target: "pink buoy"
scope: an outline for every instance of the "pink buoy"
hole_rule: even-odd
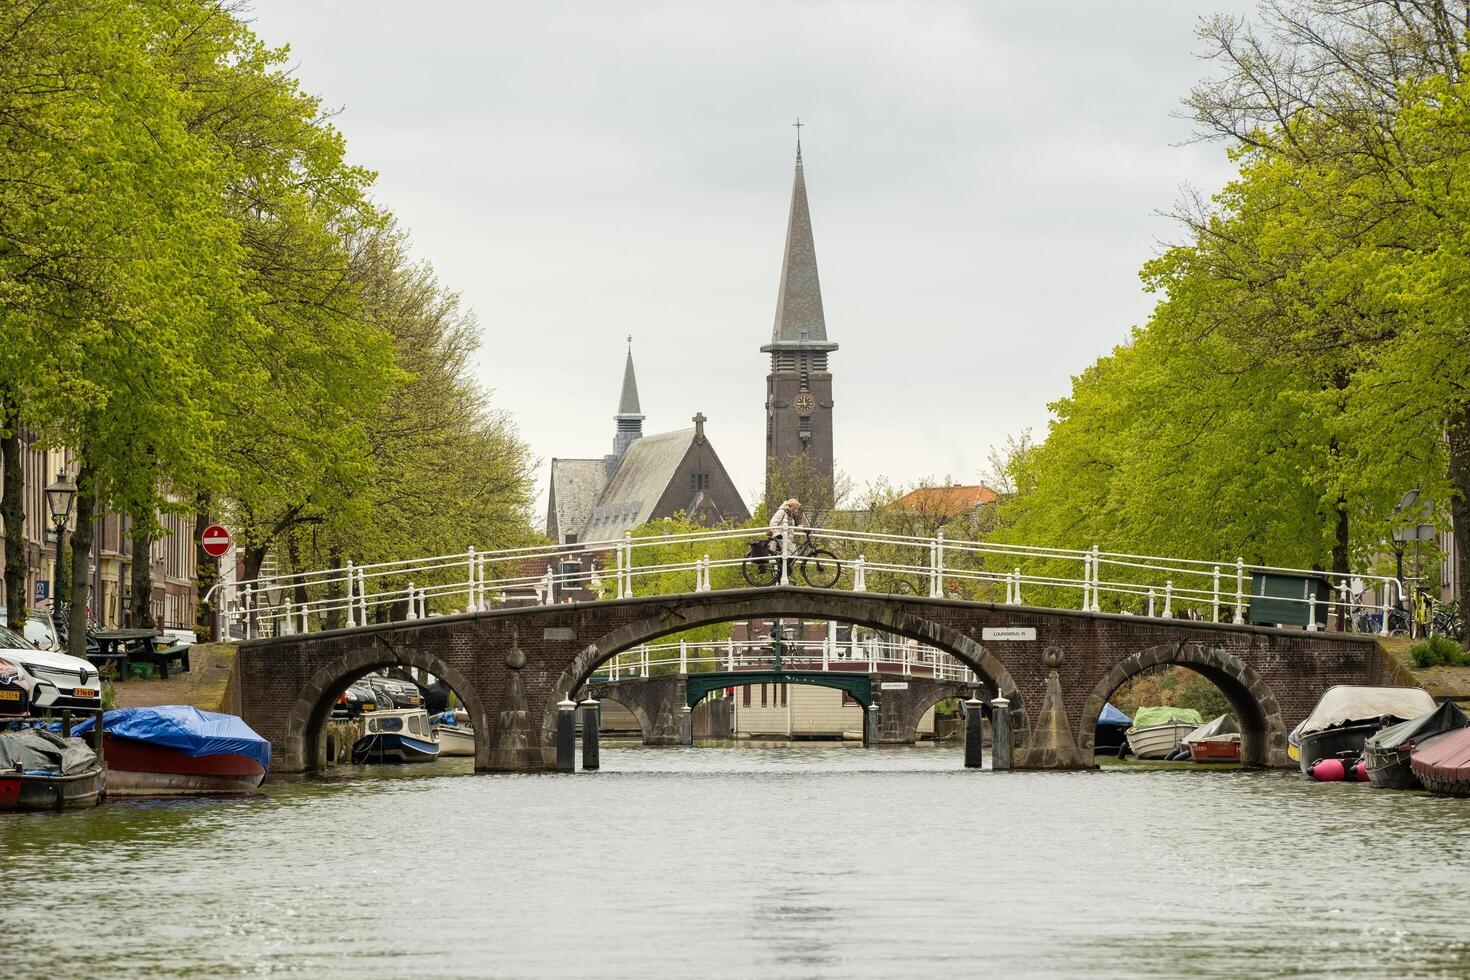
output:
[[[1343,781],[1346,775],[1346,770],[1341,760],[1335,759],[1320,759],[1309,766],[1307,772],[1308,776],[1317,781],[1329,782],[1338,781]]]
[[[1369,779],[1364,760],[1359,760],[1352,766],[1350,771],[1352,779],[1359,782],[1368,782]]]

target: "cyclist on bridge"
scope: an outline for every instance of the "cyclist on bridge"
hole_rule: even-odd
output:
[[[799,499],[793,498],[787,500],[775,510],[768,524],[767,537],[772,539],[783,559],[789,559],[796,549],[795,528],[810,526],[801,512],[801,505]]]

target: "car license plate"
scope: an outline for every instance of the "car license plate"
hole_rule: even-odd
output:
[[[0,701],[20,701],[20,692],[12,690],[0,690]]]
[[[97,694],[96,689],[79,687],[74,689],[73,696],[79,698],[88,698],[95,697]]]

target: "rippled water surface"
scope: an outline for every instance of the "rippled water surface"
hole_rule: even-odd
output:
[[[1470,802],[1349,785],[1307,785],[1297,774],[1137,770],[1068,774],[965,772],[955,749],[796,745],[732,748],[604,748],[604,771],[570,776],[474,776],[465,759],[403,769],[350,770],[326,780],[273,779],[255,800],[122,802],[62,815],[0,815],[0,879],[5,884],[4,976],[204,975],[294,973],[312,976],[950,976],[979,973],[1108,976],[1467,975],[1470,965]]]

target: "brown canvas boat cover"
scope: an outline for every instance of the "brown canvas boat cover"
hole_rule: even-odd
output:
[[[59,735],[39,729],[27,729],[22,731],[0,733],[0,771],[13,771],[18,767],[25,772],[42,772],[64,775],[82,772],[97,765],[96,754],[79,738],[63,738]]]
[[[1394,749],[1407,743],[1423,743],[1446,732],[1470,726],[1470,718],[1452,702],[1446,701],[1432,712],[1376,732],[1366,740],[1369,748]]]
[[[1240,734],[1240,729],[1233,715],[1226,713],[1197,728],[1182,740],[1185,744],[1223,736],[1236,735]]]
[[[1402,720],[1415,718],[1433,711],[1436,706],[1432,696],[1422,689],[1398,687],[1375,687],[1339,685],[1328,690],[1308,717],[1296,730],[1302,736],[1352,722],[1366,722],[1389,716]]]
[[[1470,782],[1470,728],[1462,728],[1433,739],[1422,747],[1414,750],[1411,756],[1411,768],[1416,774],[1433,776],[1442,779]]]

